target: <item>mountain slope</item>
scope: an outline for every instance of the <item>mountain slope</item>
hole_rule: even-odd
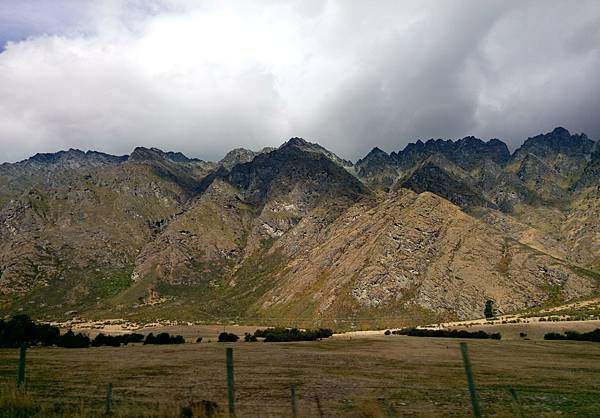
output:
[[[55,319],[74,309],[87,316],[142,319],[171,318],[211,321],[266,321],[287,325],[299,322],[350,328],[375,317],[382,324],[431,322],[480,316],[487,298],[505,312],[552,305],[597,293],[600,264],[600,205],[597,144],[587,138],[561,129],[529,139],[512,156],[503,142],[467,137],[457,141],[432,140],[409,145],[401,152],[389,154],[376,148],[354,165],[316,144],[294,137],[278,148],[255,152],[236,148],[217,164],[141,146],[125,157],[74,150],[35,156],[18,164],[0,164],[0,312],[23,312]]]
[[[319,235],[311,249],[288,262],[275,287],[255,305],[257,312],[264,310],[269,314],[292,313],[301,317],[326,319],[345,318],[363,318],[369,315],[399,317],[418,322],[447,319],[480,317],[487,299],[495,300],[498,307],[504,311],[515,311],[547,302],[551,299],[566,300],[588,294],[597,286],[594,279],[579,273],[567,264],[509,238],[486,224],[462,212],[458,207],[431,193],[417,193],[401,190],[370,205],[360,204],[353,207]]]
[[[34,307],[56,306],[58,310],[64,304],[89,305],[102,298],[114,295],[131,284],[129,277],[137,254],[146,242],[152,239],[157,230],[180,211],[199,181],[206,172],[197,162],[176,162],[152,150],[153,156],[140,149],[135,151],[131,158],[98,162],[96,154],[73,151],[39,162],[39,157],[9,166],[3,166],[3,177],[0,186],[7,202],[0,210],[0,290],[8,307],[18,305],[18,295],[27,296]]]

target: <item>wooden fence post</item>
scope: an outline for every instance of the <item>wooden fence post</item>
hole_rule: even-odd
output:
[[[473,413],[476,418],[482,418],[479,402],[478,393],[477,393],[474,381],[471,364],[468,351],[467,344],[461,341],[460,346],[462,354],[467,381],[471,399]]]
[[[226,356],[227,378],[227,389],[229,409],[229,413],[230,417],[235,417],[235,398],[234,379],[233,356],[233,349],[229,346],[226,350]]]

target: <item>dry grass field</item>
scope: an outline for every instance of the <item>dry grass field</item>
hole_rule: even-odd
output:
[[[295,343],[207,343],[172,346],[152,346],[134,345],[118,348],[107,347],[83,349],[33,348],[27,352],[28,392],[33,399],[48,406],[83,411],[82,417],[102,415],[107,382],[114,385],[114,407],[117,413],[126,411],[133,416],[158,416],[161,408],[174,411],[191,399],[215,401],[226,412],[225,346],[234,346],[237,417],[291,417],[289,391],[292,384],[296,386],[300,416],[350,417],[387,416],[470,416],[470,403],[458,340],[454,339],[394,336],[338,338],[317,342]],[[510,388],[516,389],[520,398],[523,416],[600,416],[600,344],[568,341],[468,340],[476,380],[484,416],[519,416],[509,392]],[[15,383],[18,350],[0,350],[0,381],[5,387]],[[317,396],[321,405],[321,414],[317,407]]]

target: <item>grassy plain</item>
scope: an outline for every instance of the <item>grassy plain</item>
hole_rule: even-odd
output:
[[[319,416],[317,397],[324,417],[409,416],[470,416],[470,404],[458,340],[452,339],[394,336],[346,337],[317,342],[295,343],[234,343],[236,394],[238,417],[290,417],[290,384],[296,386],[300,416]],[[27,354],[28,395],[50,409],[84,411],[83,416],[100,416],[103,411],[107,382],[114,384],[114,410],[128,416],[161,416],[158,411],[175,411],[190,400],[210,400],[218,403],[222,411],[226,411],[225,344],[212,342],[174,346],[150,346],[134,345],[118,348],[63,349],[57,348],[31,348]],[[600,344],[568,341],[512,340],[495,341],[468,340],[469,347],[484,416],[519,416],[509,392],[512,387],[518,391],[524,416],[600,416]],[[18,350],[0,350],[0,381],[5,387],[15,383]]]

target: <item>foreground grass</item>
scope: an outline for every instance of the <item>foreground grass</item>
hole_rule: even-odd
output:
[[[105,409],[93,408],[88,407],[82,403],[78,405],[70,405],[59,402],[52,404],[44,403],[37,400],[31,395],[12,386],[5,386],[0,389],[0,418],[79,418],[104,417],[108,415],[115,418],[171,418],[192,417],[197,418],[206,417],[206,410],[202,404],[181,406],[174,404],[163,404],[149,405],[129,403],[123,404],[107,413]],[[225,416],[217,411],[215,415],[211,413],[210,417],[217,418]]]
[[[470,416],[469,398],[457,339],[388,336],[372,338],[336,338],[319,342],[289,343],[235,343],[234,348],[237,410],[239,417],[290,417],[290,385],[295,384],[301,416],[320,416],[319,405],[323,416]],[[32,416],[102,416],[107,382],[113,383],[115,416],[163,417],[179,416],[181,406],[204,399],[216,402],[224,413],[227,407],[224,344],[211,343],[174,346],[137,346],[80,349],[36,348],[28,350],[27,365],[28,393],[25,397],[3,396],[0,410],[10,410],[5,406],[17,401]],[[518,416],[509,389],[517,389],[524,416],[600,416],[600,385],[600,344],[568,341],[512,341],[468,340],[483,411],[486,416]],[[6,387],[14,386],[18,350],[0,350],[0,381]]]

